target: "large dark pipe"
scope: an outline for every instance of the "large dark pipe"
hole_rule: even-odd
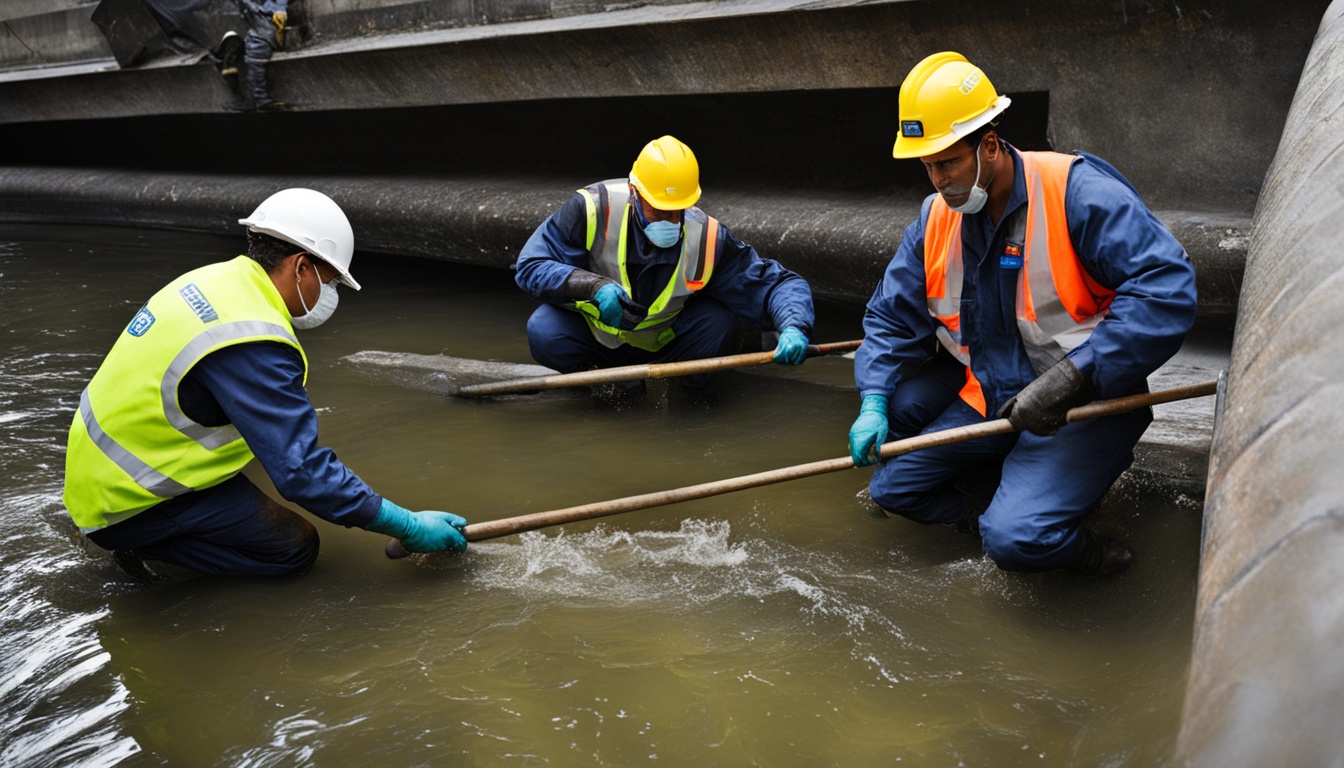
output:
[[[1344,343],[1344,263],[1339,254],[1344,237],[1344,200],[1339,191],[1344,173],[1344,138],[1337,128],[1344,111],[1344,0],[1334,1],[1322,21],[1257,208],[1226,390],[1211,454],[1193,656],[1177,753],[1180,765],[1214,768],[1339,765],[1344,745],[1339,713],[1344,710],[1344,516]]]

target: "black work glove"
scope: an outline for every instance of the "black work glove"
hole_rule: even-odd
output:
[[[1035,434],[1045,436],[1054,435],[1067,421],[1067,411],[1071,408],[1087,403],[1095,398],[1095,391],[1090,383],[1069,358],[1064,358],[1049,369],[1011,398],[998,410],[999,418],[1008,418],[1015,429],[1029,431]]]

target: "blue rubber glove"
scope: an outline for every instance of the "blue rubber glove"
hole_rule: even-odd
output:
[[[780,334],[773,359],[773,363],[787,365],[798,365],[803,363],[807,356],[808,339],[802,331],[795,327],[790,326],[785,328]]]
[[[870,394],[863,398],[859,415],[851,427],[849,434],[850,457],[857,468],[878,462],[878,452],[888,433],[888,421],[887,417],[888,399],[886,395]]]
[[[378,514],[364,529],[388,535],[399,540],[407,551],[420,553],[446,551],[462,552],[467,549],[468,543],[463,533],[468,522],[456,514],[439,511],[412,512],[384,498]]]
[[[610,282],[603,285],[594,295],[593,302],[599,307],[600,321],[607,326],[624,330],[629,330],[639,321],[631,322],[631,315],[627,313],[627,309],[639,307],[628,296],[620,285]]]

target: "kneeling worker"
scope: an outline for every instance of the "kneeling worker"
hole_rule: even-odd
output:
[[[956,52],[933,54],[915,66],[901,86],[895,158],[919,158],[935,190],[908,229],[865,311],[863,344],[856,353],[855,374],[863,405],[848,437],[855,464],[873,464],[881,442],[983,422],[991,415],[1008,418],[1019,431],[896,456],[873,471],[870,495],[884,510],[925,524],[940,523],[979,533],[986,553],[1002,568],[1021,572],[1063,568],[1099,575],[1121,572],[1132,560],[1128,548],[1081,525],[1110,486],[1132,462],[1134,448],[1153,417],[1150,408],[1066,425],[1065,412],[1088,401],[1145,392],[1147,377],[1176,352],[1197,315],[1194,270],[1183,248],[1116,169],[1094,155],[1019,151],[1000,138],[992,120],[1009,105],[981,71]],[[968,479],[1002,474],[991,499],[976,495]]]
[[[545,303],[528,319],[527,332],[532,356],[540,363],[565,373],[597,368],[709,358],[738,352],[744,332],[759,329],[780,331],[774,357],[776,363],[795,365],[803,363],[814,320],[811,288],[803,278],[759,254],[694,205],[701,195],[698,162],[689,147],[669,135],[649,142],[637,156],[628,178],[610,179],[579,190],[533,232],[516,261],[516,283],[531,297]],[[707,403],[713,399],[713,373],[687,377],[682,386],[693,399]]]
[[[153,295],[122,332],[83,393],[68,437],[64,502],[75,523],[96,545],[113,551],[116,561],[133,576],[150,581],[155,575],[144,560],[163,561],[205,574],[275,575],[304,572],[317,558],[320,540],[313,524],[263,494],[240,471],[255,456],[284,498],[329,521],[397,537],[409,551],[465,550],[464,519],[438,510],[413,513],[376,494],[327,448],[318,445],[318,419],[306,393],[307,359],[294,330],[320,326],[337,307],[337,281],[360,290],[349,270],[355,244],[350,224],[334,200],[309,189],[286,189],[266,198],[242,224],[248,226],[248,255],[187,272]]]

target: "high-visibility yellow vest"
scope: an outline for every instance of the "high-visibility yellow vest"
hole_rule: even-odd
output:
[[[180,409],[178,387],[194,365],[211,352],[236,343],[271,341],[287,344],[299,351],[307,377],[307,358],[294,334],[289,312],[270,277],[255,260],[243,255],[230,261],[209,265],[182,275],[150,298],[119,337],[83,393],[68,436],[64,504],[79,528],[87,533],[120,522],[168,498],[215,485],[237,474],[254,456],[233,425],[210,427],[195,422]]]
[[[649,307],[647,318],[632,330],[621,330],[601,323],[596,305],[587,301],[576,302],[576,307],[584,316],[595,338],[606,347],[614,349],[624,343],[648,351],[658,351],[674,337],[671,325],[689,297],[706,285],[712,277],[719,222],[693,206],[683,211],[683,246],[678,265],[664,289]],[[619,282],[629,295],[633,295],[626,267],[628,224],[632,202],[627,178],[609,180],[578,190],[585,200],[587,213],[586,245],[590,256],[590,270]]]
[[[1020,336],[1038,375],[1087,339],[1106,313],[1116,293],[1097,282],[1084,269],[1072,245],[1066,217],[1065,198],[1069,169],[1079,156],[1052,152],[1021,152],[1027,195],[1026,209],[1013,221],[1018,232],[1009,234],[1006,258],[1021,256],[1015,313]],[[961,392],[961,398],[985,416],[986,404],[981,385],[970,369],[971,351],[962,343],[959,313],[964,272],[961,233],[962,214],[952,211],[940,197],[933,198],[924,232],[927,303],[930,314],[940,323],[936,335],[945,348],[967,367],[967,382]]]

